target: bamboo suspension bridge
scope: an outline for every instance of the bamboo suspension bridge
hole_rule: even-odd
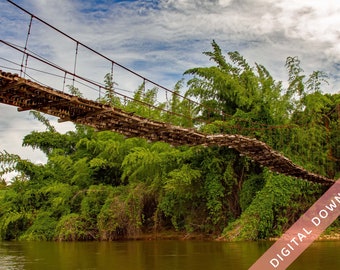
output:
[[[207,135],[199,132],[194,129],[188,129],[162,122],[155,121],[126,112],[118,108],[64,93],[28,80],[22,78],[17,75],[0,71],[0,102],[6,104],[18,107],[18,111],[31,110],[36,110],[54,116],[59,117],[59,121],[71,121],[75,123],[91,126],[99,130],[111,130],[125,135],[129,137],[139,137],[147,139],[151,141],[161,141],[169,143],[173,145],[186,145],[227,146],[236,150],[262,165],[267,167],[276,172],[314,182],[328,184],[332,184],[334,180],[309,172],[291,162],[291,161],[262,142],[258,140],[240,135],[218,134],[220,135]]]
[[[13,61],[7,57],[0,57],[4,61],[11,64],[11,67],[0,65],[0,88],[0,103],[15,106],[20,111],[34,110],[60,118],[58,122],[71,121],[77,124],[87,125],[100,130],[109,130],[123,134],[128,137],[137,137],[144,138],[152,142],[161,141],[174,145],[184,145],[225,146],[233,149],[275,172],[321,184],[329,185],[333,184],[335,180],[307,171],[270,147],[265,143],[256,139],[237,134],[221,134],[211,135],[203,133],[194,128],[187,128],[137,115],[120,108],[78,96],[66,93],[50,86],[49,83],[42,83],[29,75],[29,71],[42,72],[44,66],[62,75],[54,75],[63,81],[63,89],[66,80],[71,80],[73,84],[77,82],[82,85],[96,89],[106,89],[101,85],[93,80],[77,74],[77,68],[78,54],[81,47],[111,64],[111,75],[113,75],[113,68],[119,68],[156,87],[164,90],[164,97],[168,94],[174,94],[183,99],[187,99],[189,103],[199,105],[196,101],[190,100],[160,85],[117,63],[71,37],[8,0],[12,4],[30,17],[25,46],[21,47],[7,41],[0,40],[0,44],[9,51],[14,52],[22,58],[21,64]],[[73,70],[70,71],[42,57],[28,49],[28,43],[31,33],[33,19],[75,43],[74,62]],[[115,91],[116,95],[125,100],[133,98]],[[142,104],[151,109],[159,109],[169,113],[164,109],[158,108],[153,104]],[[29,65],[29,59],[39,63],[39,68]]]

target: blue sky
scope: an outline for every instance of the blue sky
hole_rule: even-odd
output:
[[[253,66],[255,62],[266,66],[276,80],[286,81],[287,76],[284,65],[287,56],[298,56],[307,75],[314,70],[322,70],[330,76],[330,85],[324,87],[324,92],[335,93],[339,92],[340,86],[339,70],[340,66],[340,0],[301,0],[297,1],[287,0],[163,0],[156,1],[62,0],[13,0],[19,5],[87,45],[97,50],[119,63],[168,88],[172,88],[177,81],[181,79],[185,70],[193,67],[210,65],[209,59],[201,53],[211,49],[210,43],[214,38],[225,53],[229,51],[239,51]],[[46,160],[41,153],[20,147],[22,137],[34,128],[43,129],[28,114],[16,112],[16,108],[0,105],[0,112],[3,117],[0,121],[0,150],[5,149],[11,152],[20,154],[37,162]],[[72,69],[74,45],[34,21],[28,48],[36,51],[61,65]],[[5,0],[0,1],[0,38],[23,46],[29,18]],[[92,74],[100,81],[108,69],[108,65],[98,62],[84,51],[80,51],[84,58],[79,64],[79,69],[86,74]],[[132,89],[141,82],[121,73],[121,87]],[[18,58],[0,45],[0,57]],[[56,125],[63,132],[73,127],[69,124]],[[0,66],[8,64],[0,59]]]

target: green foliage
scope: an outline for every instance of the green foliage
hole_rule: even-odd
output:
[[[289,225],[296,221],[300,215],[308,209],[320,193],[320,186],[301,181],[295,180],[283,175],[276,175],[266,170],[262,175],[265,182],[263,189],[256,193],[255,197],[251,203],[244,211],[239,219],[232,223],[224,230],[223,235],[226,239],[234,241],[237,240],[248,240],[265,239],[272,236],[276,236],[282,234],[286,228],[287,230]]]
[[[44,124],[47,130],[48,131],[53,133],[57,132],[56,131],[55,127],[51,125],[49,120],[41,113],[37,111],[30,111],[30,114],[34,116],[34,118],[35,118],[43,124]]]
[[[6,240],[17,240],[24,231],[28,229],[31,224],[32,220],[32,216],[28,213],[21,211],[22,212],[12,211],[1,212],[0,223],[0,233],[1,239]]]
[[[188,81],[189,89],[185,95],[197,98],[202,105],[198,109],[202,118],[210,121],[214,119],[217,120],[226,120],[226,117],[230,117],[240,110],[246,113],[252,114],[255,120],[264,123],[271,123],[275,121],[281,120],[285,117],[284,112],[283,100],[280,95],[282,89],[281,83],[276,83],[265,68],[263,66],[256,64],[256,69],[252,68],[238,52],[230,52],[228,55],[232,63],[228,63],[221,50],[215,41],[212,42],[213,51],[203,53],[208,55],[218,66],[188,69],[185,73],[195,76]],[[267,110],[271,113],[267,115],[265,119],[259,115],[263,114],[263,110]]]
[[[101,240],[113,240],[130,238],[134,238],[140,234],[143,224],[145,215],[143,214],[145,199],[147,191],[146,186],[142,184],[132,185],[129,188],[121,189],[111,193],[106,200],[97,218],[98,222],[99,235]]]
[[[150,89],[146,89],[146,82],[144,81],[135,92],[132,100],[128,100],[125,105],[124,108],[125,111],[144,117],[155,120],[162,120],[162,112],[165,107],[165,103],[159,103],[157,100],[158,88],[154,87]]]
[[[252,202],[258,191],[262,189],[265,183],[265,181],[262,175],[251,175],[243,184],[242,189],[240,193],[240,207],[243,213],[245,211]]]
[[[59,241],[77,241],[96,240],[96,235],[95,237],[96,231],[91,226],[87,220],[80,215],[75,213],[73,213],[63,216],[56,226],[55,239]]]
[[[91,174],[91,170],[89,167],[88,161],[87,158],[83,158],[78,160],[74,163],[73,168],[77,173],[72,177],[71,182],[71,183],[76,185],[80,187],[81,188],[85,188],[89,186],[90,185],[92,181]]]
[[[45,116],[34,112],[35,118],[46,126],[46,132],[34,131],[24,137],[23,145],[42,150],[47,156],[47,164],[38,165],[5,151],[0,151],[0,239],[77,241],[82,240],[109,240],[137,238],[143,233],[166,230],[176,230],[188,233],[202,233],[216,236],[221,234],[228,240],[252,240],[281,235],[324,191],[323,187],[281,175],[275,175],[232,149],[225,147],[184,146],[174,147],[162,142],[150,143],[143,139],[130,138],[108,131],[99,132],[77,124],[74,131],[63,134],[58,133]],[[105,94],[101,101],[134,114],[184,127],[195,127],[208,134],[239,134],[260,139],[298,164],[313,172],[335,178],[340,176],[340,94],[322,94],[322,87],[328,77],[322,72],[316,71],[308,76],[304,74],[297,57],[287,57],[288,85],[285,90],[282,82],[276,82],[265,67],[256,63],[252,67],[239,52],[230,52],[224,55],[216,42],[212,42],[212,51],[203,53],[212,60],[213,66],[193,68],[185,73],[190,76],[185,97],[194,97],[200,104],[181,97],[183,79],[177,83],[171,96],[165,96],[165,102],[158,103],[158,88],[148,89],[145,82],[134,92],[134,101],[119,100],[111,72],[105,76]],[[18,173],[7,184],[4,180],[5,175],[14,172]],[[82,97],[79,89],[70,86],[72,94]]]
[[[103,206],[101,211],[98,216],[98,226],[100,238],[102,240],[112,240],[123,239],[127,237],[127,228],[129,221],[129,219],[126,213],[124,201],[118,196],[113,196],[108,198]]]
[[[201,173],[199,170],[191,169],[189,165],[185,164],[181,168],[173,170],[169,173],[166,181],[164,186],[165,192],[160,200],[160,204],[159,205],[160,209],[166,216],[171,218],[171,222],[175,229],[178,230],[185,224],[181,223],[186,220],[189,224],[187,224],[187,229],[193,225],[189,223],[190,221],[192,223],[193,218],[191,214],[188,210],[195,205],[197,205],[196,201],[199,194],[197,194],[198,188],[195,189],[194,186],[198,184],[201,177]]]
[[[39,191],[39,202],[43,210],[47,211],[56,218],[60,218],[60,217],[70,213],[72,206],[72,200],[74,196],[78,191],[78,187],[67,185],[69,184],[60,183],[56,182],[43,187]],[[44,202],[40,201],[44,199]]]
[[[106,199],[112,189],[112,187],[103,185],[94,185],[89,187],[81,203],[81,209],[80,209],[82,216],[86,218],[87,220],[95,222],[96,218],[105,202]]]
[[[17,155],[8,153],[7,151],[0,151],[0,161],[1,167],[0,176],[15,171],[17,163],[21,161],[21,158]]]
[[[181,93],[181,88],[183,87],[184,79],[178,81],[175,86],[172,93],[171,97],[168,101],[168,95],[166,92],[166,97],[167,101],[166,106],[167,113],[163,116],[164,121],[172,124],[177,126],[188,127],[193,127],[193,119],[196,113],[195,108],[192,101],[186,98],[182,98]]]
[[[68,87],[71,94],[78,97],[83,98],[83,94],[79,91],[79,89],[72,85],[67,85],[67,87]]]
[[[290,98],[295,95],[303,95],[305,88],[303,81],[304,77],[306,76],[302,74],[303,70],[300,66],[300,61],[297,56],[293,57],[287,57],[286,62],[286,67],[288,71],[288,73],[289,79],[288,77],[289,85],[286,94]]]
[[[20,236],[19,240],[36,241],[42,241],[40,240],[47,241],[52,240],[54,239],[56,224],[57,226],[57,221],[55,218],[51,217],[51,214],[47,212],[41,212],[35,219],[32,225]]]
[[[55,132],[48,131],[44,132],[38,132],[34,131],[29,134],[25,136],[23,142],[23,146],[29,146],[33,148],[34,149],[39,149],[47,155],[50,155],[54,149],[64,149],[66,153],[67,154],[68,154],[72,151],[70,151],[74,146],[74,142],[72,142],[70,136],[62,134]]]
[[[126,156],[122,163],[122,167],[123,171],[122,178],[123,180],[128,179],[131,181],[138,181],[155,182],[161,178],[167,166],[167,156],[177,151],[178,150],[172,150],[170,146],[164,143],[157,143],[149,147],[137,147],[133,148],[131,152]]]
[[[100,98],[99,101],[100,102],[111,105],[111,106],[116,107],[121,107],[122,105],[120,99],[120,98],[115,92],[114,86],[117,85],[113,80],[113,74],[111,73],[107,73],[104,78],[105,87],[104,88],[105,92],[104,97]]]

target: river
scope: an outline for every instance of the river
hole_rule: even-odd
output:
[[[102,269],[127,270],[214,270],[230,269],[234,270],[247,269],[265,250],[269,248],[272,242],[247,242],[227,243],[223,242],[162,240],[163,241],[133,241],[109,242],[0,242],[0,270],[7,270],[86,270]],[[322,241],[313,243],[288,269],[311,269],[340,269],[340,241]]]

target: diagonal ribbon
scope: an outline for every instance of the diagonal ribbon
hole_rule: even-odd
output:
[[[296,259],[314,242],[327,227],[331,225],[340,214],[340,178],[308,209],[306,213],[301,216],[263,255],[248,269],[251,270],[256,270],[285,269]]]

